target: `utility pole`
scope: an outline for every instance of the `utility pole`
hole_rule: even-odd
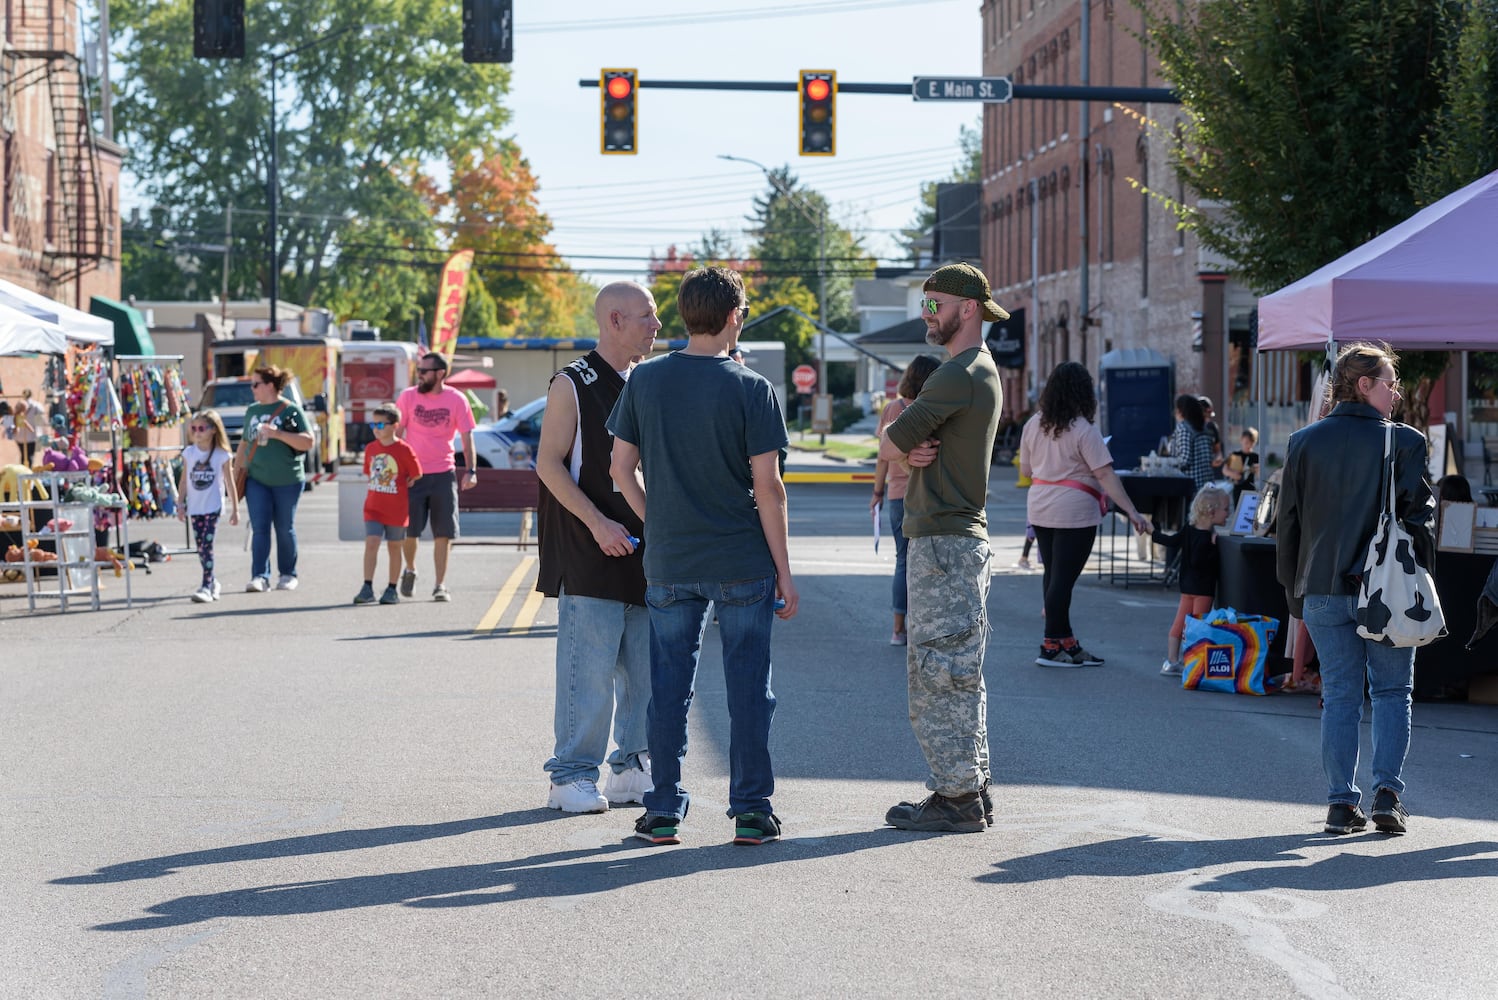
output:
[[[718,154],[720,159],[748,164],[759,168],[764,174],[768,182],[799,210],[816,226],[818,239],[818,305],[820,322],[816,324],[818,329],[818,367],[819,389],[825,394],[828,390],[825,349],[826,343],[825,327],[828,323],[826,304],[826,224],[825,211],[819,214],[813,212],[808,204],[794,192],[783,185],[767,167],[751,159],[724,154]],[[825,432],[820,437],[820,443],[825,444]]]

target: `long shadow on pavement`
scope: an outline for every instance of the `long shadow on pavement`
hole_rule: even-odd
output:
[[[452,908],[609,892],[659,880],[684,877],[703,872],[822,859],[904,842],[889,829],[788,840],[747,849],[726,844],[668,849],[649,849],[631,840],[607,847],[561,851],[517,860],[264,886],[176,898],[147,908],[151,916],[97,925],[94,930],[117,931],[147,930],[205,922],[223,917],[264,917],[329,912],[395,904],[424,908]]]
[[[59,885],[85,885],[120,882],[161,877],[189,868],[237,862],[273,859],[357,850],[424,841],[485,831],[528,825],[563,818],[563,813],[548,809],[531,809],[484,817],[429,824],[416,824],[355,830],[343,830],[184,853],[109,865],[87,875],[61,877],[50,882]]]
[[[1173,840],[1140,835],[1060,849],[1001,861],[993,873],[977,877],[977,882],[999,885],[1039,882],[1069,877],[1128,878],[1187,872],[1254,861],[1283,863],[1222,873],[1195,887],[1199,891],[1230,893],[1275,889],[1330,891],[1388,886],[1395,883],[1498,876],[1498,859],[1480,856],[1498,852],[1498,842],[1480,842],[1441,846],[1418,851],[1359,854],[1342,851],[1308,865],[1293,863],[1307,861],[1311,851],[1367,842],[1398,843],[1382,834],[1371,833],[1358,837],[1333,837],[1317,833],[1217,840]]]

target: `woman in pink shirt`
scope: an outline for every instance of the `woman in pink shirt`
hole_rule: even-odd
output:
[[[900,463],[891,463],[881,459],[876,464],[875,481],[870,509],[881,503],[888,512],[891,533],[895,544],[895,566],[892,587],[892,603],[895,626],[889,644],[896,646],[906,646],[905,618],[907,607],[906,563],[906,539],[902,531],[904,502],[910,471]],[[877,438],[919,394],[927,378],[941,363],[931,356],[919,355],[910,362],[902,376],[898,389],[898,398],[883,408],[876,433]]]
[[[1035,662],[1041,666],[1099,666],[1104,659],[1086,651],[1073,635],[1069,614],[1073,588],[1092,550],[1098,526],[1106,511],[1106,494],[1139,532],[1150,531],[1149,521],[1137,512],[1113,469],[1113,460],[1094,421],[1098,405],[1092,379],[1084,365],[1065,361],[1052,372],[1041,393],[1037,413],[1027,421],[1021,436],[1020,473],[1033,479],[1027,498],[1028,521],[1034,528],[1044,567],[1043,583],[1045,616],[1044,640]]]

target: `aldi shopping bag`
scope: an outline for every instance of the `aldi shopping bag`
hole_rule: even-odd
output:
[[[1273,617],[1240,614],[1230,608],[1213,610],[1203,617],[1189,616],[1185,622],[1182,682],[1184,688],[1254,695],[1273,693],[1277,688],[1266,680],[1266,665],[1270,647],[1280,623]]]

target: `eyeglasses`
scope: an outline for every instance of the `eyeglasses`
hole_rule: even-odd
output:
[[[251,388],[259,387],[268,384],[262,381],[255,381],[253,380],[249,383]]]
[[[418,367],[417,371],[422,374],[427,374],[445,371],[445,369],[433,367]]]
[[[747,321],[750,314],[750,308],[746,303],[738,309],[741,324]]]
[[[1391,379],[1378,376],[1373,376],[1374,380],[1380,382],[1387,384],[1391,393],[1395,396],[1402,397],[1402,387],[1401,382],[1397,379]]]
[[[378,430],[383,429],[389,425],[386,421],[370,421],[369,426],[373,429]]]
[[[208,425],[190,425],[189,428],[190,433],[202,433],[209,432],[212,428]]]
[[[929,315],[936,316],[943,305],[956,304],[945,302],[928,297],[920,299],[920,308]]]

